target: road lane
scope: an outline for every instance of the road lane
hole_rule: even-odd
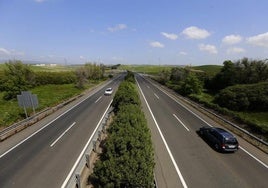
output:
[[[149,82],[138,76],[137,79],[144,94],[149,104],[172,153],[185,179],[186,183],[189,187],[267,187],[268,169],[255,160],[242,150],[235,153],[227,154],[218,153],[205,143],[195,132],[202,126],[206,125],[205,121],[202,120],[191,113],[172,99]],[[177,126],[178,122],[174,122],[173,113],[189,128],[189,132],[182,126]],[[211,120],[209,120],[213,126],[217,124]],[[156,100],[155,93],[160,98]],[[201,119],[206,119],[205,117]]]
[[[112,99],[112,96],[103,96],[105,88],[103,88],[92,95],[81,103],[50,123],[43,129],[35,134],[15,148],[0,158],[0,187],[60,187],[71,169],[77,158],[100,119]],[[122,78],[119,78],[120,81],[116,80],[110,83],[107,87],[112,87],[116,90]],[[53,147],[49,146],[68,129],[73,122],[76,122],[74,127],[70,128],[57,142]],[[5,144],[4,142],[0,144]]]

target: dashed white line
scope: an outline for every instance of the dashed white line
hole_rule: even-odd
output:
[[[169,94],[164,90],[161,88],[160,88],[154,84],[149,81],[149,82],[157,88],[168,96],[175,101],[175,102],[183,107],[191,113],[202,121],[206,124],[211,127],[214,127],[211,125],[206,121],[198,115],[192,111],[184,105],[182,103],[178,102],[176,98]],[[258,162],[265,167],[268,168],[268,165],[263,162],[248,151],[245,149],[241,147],[240,147],[242,150]]]
[[[96,103],[103,97],[101,96],[94,102]]]
[[[190,131],[188,127],[174,114],[172,115],[178,120],[180,124],[182,124],[187,131]]]
[[[66,129],[54,142],[49,146],[52,147],[65,135],[65,134],[77,123],[75,122],[71,124],[68,128],[69,129]]]
[[[158,99],[159,99],[158,95],[154,93],[155,97]]]
[[[167,150],[173,164],[177,173],[184,188],[187,188],[188,187],[182,175],[173,156],[165,139],[163,135],[155,118],[147,101],[145,97],[137,80],[136,81],[138,86],[144,99],[147,106],[154,121],[157,128],[162,139]]]

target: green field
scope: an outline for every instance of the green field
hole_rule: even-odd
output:
[[[175,67],[179,67],[182,68],[186,66],[184,66],[176,65],[178,66],[172,65],[122,65],[118,68],[122,70],[127,70],[135,72],[150,74],[155,75],[164,70],[170,70]],[[221,70],[222,66],[218,65],[203,65],[201,66],[195,66],[189,67],[192,69],[206,72],[209,75],[213,76],[216,74]]]
[[[66,65],[49,65],[39,66],[33,65],[29,65],[31,70],[37,72],[41,71],[54,72],[71,71],[73,71],[82,66],[84,65],[72,65],[74,66],[69,65],[65,66]],[[4,64],[0,64],[0,71],[3,71],[5,69],[6,65]]]
[[[208,75],[213,76],[217,74],[221,70],[222,66],[218,65],[203,65],[201,66],[193,66],[192,69],[199,70],[206,72]]]
[[[150,74],[154,75],[159,73],[160,71],[165,70],[171,70],[172,67],[176,67],[174,66],[167,66],[151,65],[121,65],[119,68],[119,69],[124,70],[128,70],[133,72],[137,72],[141,73]]]
[[[78,89],[73,85],[75,84],[66,84],[64,85],[50,85],[40,86],[33,89],[31,91],[32,94],[36,94],[38,98],[39,104],[38,109],[37,107],[36,111],[40,111],[45,108],[54,106],[66,100],[83,92],[83,90]],[[5,127],[17,121],[21,120],[25,118],[25,114],[22,108],[19,107],[17,99],[14,99],[9,101],[3,100],[3,92],[0,92],[0,129]],[[98,84],[98,82],[87,84],[87,88],[93,87],[94,85]],[[27,110],[28,114],[33,113],[31,108]]]

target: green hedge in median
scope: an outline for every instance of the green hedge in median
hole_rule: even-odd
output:
[[[149,128],[147,126],[147,122],[141,108],[139,97],[134,83],[127,81],[123,81],[115,95],[113,105],[116,110],[114,119],[108,130],[108,138],[104,141],[103,152],[100,157],[100,159],[95,165],[93,174],[91,177],[94,181],[94,185],[97,187],[153,187],[153,182],[154,178],[153,174],[154,166],[154,158],[153,150]]]

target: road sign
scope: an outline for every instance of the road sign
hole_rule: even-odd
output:
[[[26,108],[30,108],[30,106],[33,110],[35,114],[35,108],[39,107],[38,106],[38,99],[36,94],[31,94],[31,92],[29,91],[23,91],[22,90],[21,95],[17,95],[18,103],[20,107],[24,108],[25,113],[27,118],[28,118],[27,112]]]

